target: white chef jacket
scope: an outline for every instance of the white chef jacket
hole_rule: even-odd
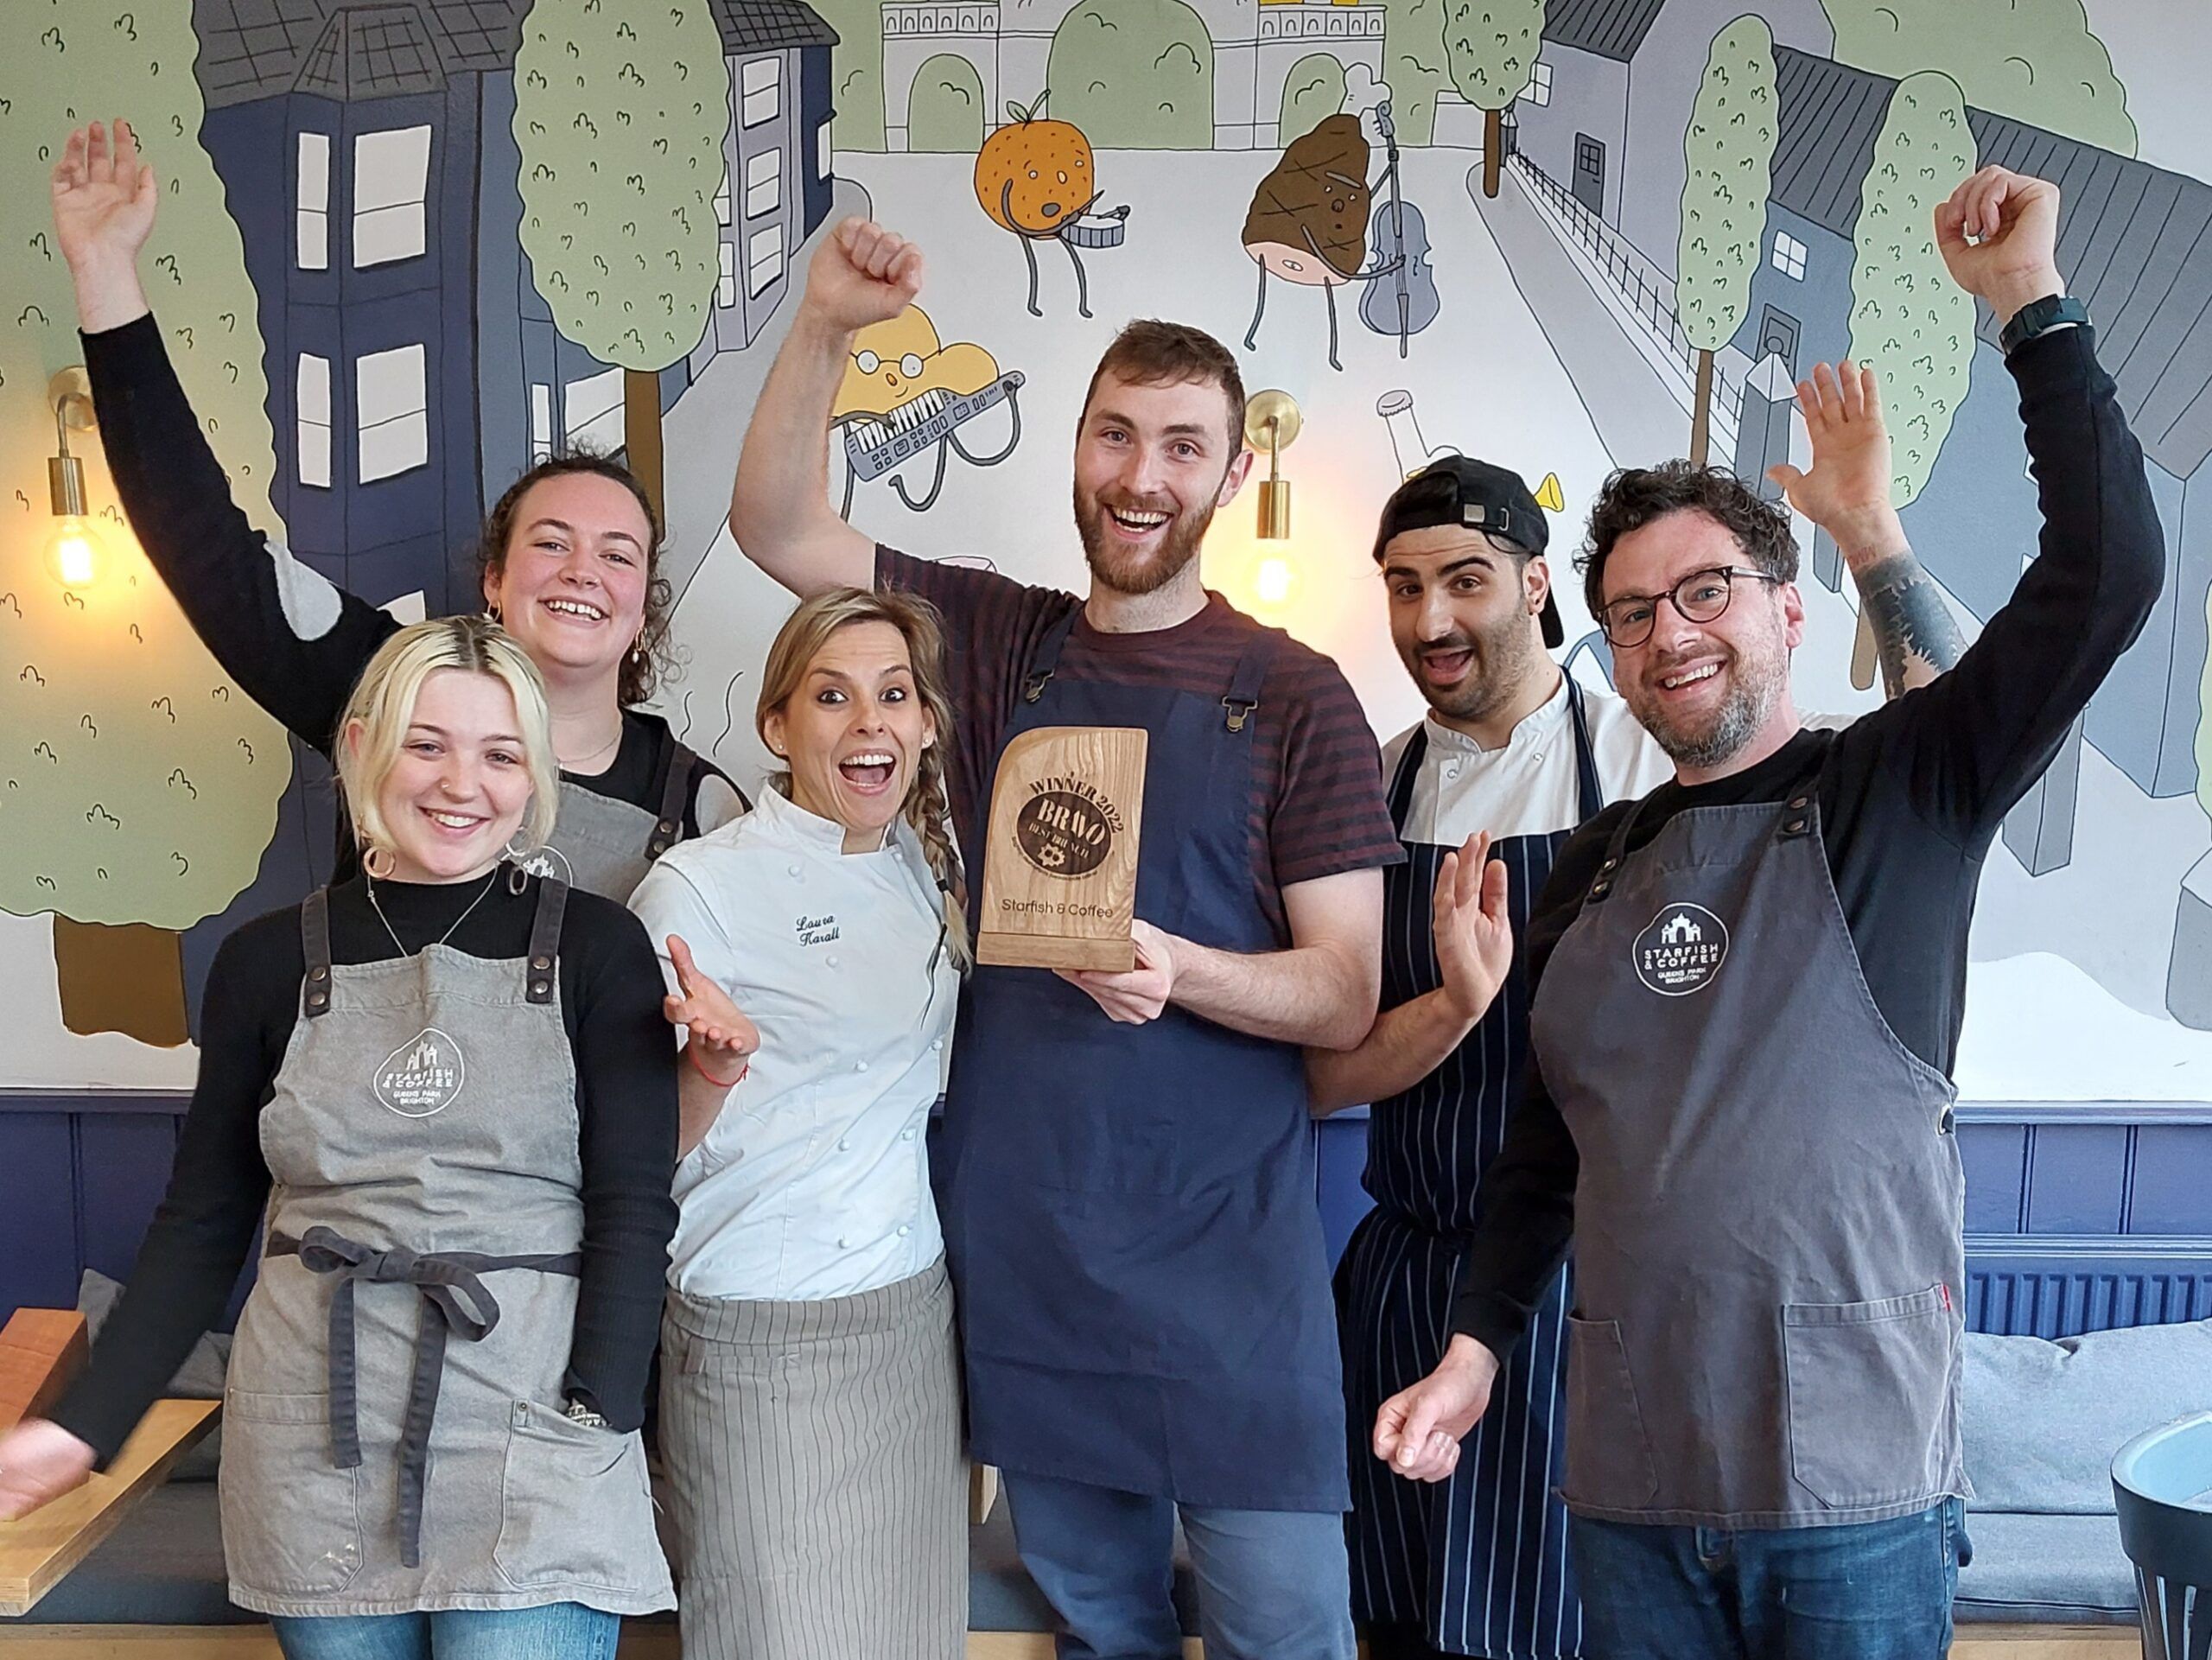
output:
[[[942,930],[941,897],[915,834],[901,822],[880,852],[843,854],[844,829],[766,789],[752,813],[671,849],[657,862],[630,902],[651,933],[673,989],[665,939],[674,932],[760,1029],[761,1046],[703,1142],[677,1166],[673,1191],[681,1209],[669,1277],[681,1293],[701,1299],[808,1301],[855,1294],[918,1275],[942,1254],[942,1237],[929,1183],[925,1138],[960,983]]]

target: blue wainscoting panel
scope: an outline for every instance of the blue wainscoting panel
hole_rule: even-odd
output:
[[[26,1110],[0,1113],[0,1321],[20,1306],[74,1307],[76,1298],[79,1238],[73,1167],[73,1116],[60,1110]]]
[[[2212,1240],[2136,1238],[2072,1242],[2016,1236],[2010,1238],[1969,1238],[1966,1313],[1970,1330],[2057,1338],[2100,1330],[2212,1318]]]

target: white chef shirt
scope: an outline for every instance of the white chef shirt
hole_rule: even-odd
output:
[[[749,815],[673,848],[656,862],[631,901],[650,932],[672,989],[665,938],[680,934],[702,971],[718,982],[760,1031],[760,1049],[702,1143],[678,1165],[672,1189],[680,1208],[670,1282],[684,1294],[703,1299],[809,1301],[854,1294],[912,1277],[931,1266],[944,1247],[928,1179],[925,1133],[958,997],[958,976],[941,934],[941,897],[914,833],[901,822],[880,852],[843,854],[843,826],[808,812],[768,788]]]
[[[1452,846],[1484,830],[1498,840],[1571,830],[1581,822],[1572,712],[1564,675],[1551,698],[1518,722],[1503,747],[1491,751],[1427,713],[1421,723],[1427,747],[1416,775],[1402,837],[1409,843]],[[1582,686],[1593,755],[1605,803],[1639,798],[1674,775],[1674,765],[1619,697]],[[1385,783],[1392,779],[1413,730],[1409,729],[1385,747]]]

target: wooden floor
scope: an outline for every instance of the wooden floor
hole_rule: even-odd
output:
[[[0,1660],[282,1660],[276,1644],[266,1627],[178,1628],[113,1626],[51,1626],[0,1630]],[[1950,1653],[1951,1660],[2132,1660],[2141,1652],[2135,1631],[2126,1627],[1974,1625],[1963,1628]],[[1027,1633],[974,1633],[969,1638],[968,1660],[1052,1660],[1050,1638]],[[669,1626],[640,1626],[628,1631],[620,1649],[620,1660],[679,1660],[676,1631]],[[1201,1646],[1194,1641],[1185,1644],[1187,1660],[1198,1660]]]

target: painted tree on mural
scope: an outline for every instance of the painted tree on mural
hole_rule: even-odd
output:
[[[729,76],[716,25],[706,7],[618,6],[598,0],[534,0],[517,58],[513,132],[520,150],[521,244],[531,260],[535,283],[563,335],[624,372],[626,461],[657,504],[662,500],[659,372],[685,355],[704,333],[720,273],[715,198],[722,182],[729,110]]]
[[[1685,137],[1686,173],[1677,254],[1676,307],[1681,326],[1698,354],[1690,460],[1700,467],[1707,461],[1713,378],[1713,355],[1734,336],[1749,306],[1751,277],[1761,258],[1778,122],[1772,35],[1763,19],[1748,14],[1729,23],[1713,38]]]
[[[1213,53],[1211,37],[1201,17],[1181,0],[1084,0],[1063,21],[1054,35],[1048,60],[1047,82],[1055,118],[1075,124],[1099,148],[1210,149],[1213,143]]]
[[[1895,0],[1824,0],[1836,34],[1834,56],[1839,60],[1898,80],[1923,70],[1940,70],[1958,83],[1969,106],[2016,118],[2124,155],[2135,154],[2138,136],[2108,53],[2089,29],[2082,0],[1941,0],[1940,3],[1903,4]]]
[[[154,1044],[187,1040],[179,932],[222,910],[255,878],[292,770],[286,736],[214,665],[123,525],[92,432],[74,436],[107,546],[89,582],[66,582],[44,557],[51,518],[44,461],[56,443],[46,391],[51,372],[82,360],[69,278],[47,229],[0,245],[0,908],[25,918],[50,913],[64,1023],[73,1032],[119,1031]],[[275,465],[255,296],[219,180],[197,138],[204,109],[193,75],[192,0],[14,0],[0,9],[0,194],[43,215],[55,149],[74,125],[127,110],[160,181],[162,207],[142,263],[168,349],[241,507],[256,524],[283,531],[267,495]],[[98,109],[78,101],[97,87]]]
[[[831,70],[835,116],[834,141],[839,149],[879,152],[886,149],[882,16],[882,0],[810,0],[812,9],[831,26],[839,39],[832,52]]]
[[[982,87],[976,69],[965,57],[943,53],[928,59],[917,73],[910,96],[906,148],[912,152],[977,152],[983,143],[985,118]]]
[[[1485,113],[1484,148],[1484,192],[1490,198],[1497,195],[1503,161],[1503,111],[1528,85],[1541,48],[1546,0],[1450,0],[1443,27],[1452,82],[1462,96]]]
[[[1401,144],[1426,145],[1432,143],[1436,92],[1451,84],[1448,57],[1444,43],[1444,10],[1449,0],[1386,0],[1383,78],[1390,87],[1394,123]]]
[[[1965,400],[1974,340],[1974,302],[1948,277],[1934,238],[1933,212],[1975,167],[1975,149],[1961,87],[1947,75],[1925,71],[1906,78],[1894,91],[1866,179],[1856,232],[1850,355],[1875,369],[1883,385],[1892,438],[1895,506],[1908,506],[1925,486],[1959,405]]]
[[[1281,98],[1276,143],[1286,149],[1329,116],[1340,112],[1344,107],[1347,89],[1344,68],[1339,60],[1329,53],[1314,53],[1297,60],[1287,75]]]

